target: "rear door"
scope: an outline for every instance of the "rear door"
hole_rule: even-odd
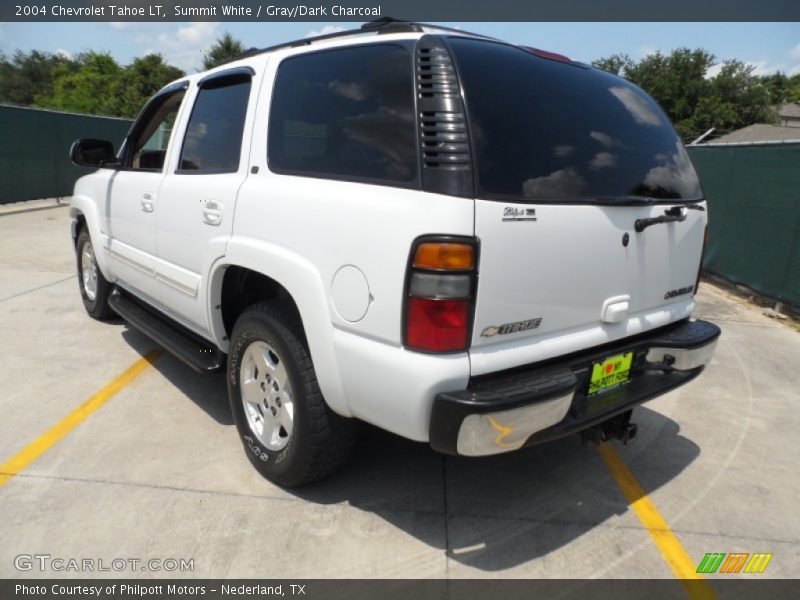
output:
[[[208,272],[214,260],[223,255],[232,230],[235,205],[238,191],[247,174],[247,156],[256,93],[252,93],[255,76],[252,68],[239,67],[213,73],[199,80],[193,104],[176,151],[177,159],[161,185],[156,243],[158,250],[156,273],[161,301],[165,308],[186,325],[204,334],[209,328],[204,273]]]
[[[464,90],[476,163],[476,235],[480,241],[480,272],[471,354],[474,375],[549,358],[648,330],[690,315],[706,220],[700,186],[687,153],[662,110],[649,96],[623,79],[584,65],[545,58],[520,47],[462,38],[450,38]],[[651,218],[663,218],[668,221],[647,225]],[[636,222],[646,226],[637,233]]]

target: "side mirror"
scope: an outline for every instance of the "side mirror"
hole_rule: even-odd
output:
[[[84,167],[107,168],[119,168],[120,164],[117,160],[113,145],[111,142],[105,140],[91,139],[78,139],[72,145],[70,149],[70,158],[73,164]]]

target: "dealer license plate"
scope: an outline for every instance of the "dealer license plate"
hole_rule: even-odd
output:
[[[633,352],[628,352],[623,354],[612,356],[602,361],[593,364],[588,393],[590,395],[605,391],[623,384],[629,380],[630,371],[633,359]]]

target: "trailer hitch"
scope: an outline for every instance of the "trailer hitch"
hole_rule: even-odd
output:
[[[608,441],[612,439],[617,439],[626,445],[631,442],[636,438],[638,428],[636,424],[631,422],[632,410],[629,410],[610,419],[581,432],[581,440],[584,445],[590,442],[597,444]]]

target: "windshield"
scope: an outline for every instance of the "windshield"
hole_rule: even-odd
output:
[[[642,90],[621,78],[597,69],[542,58],[524,49],[504,44],[451,36],[449,40],[454,52],[469,113],[469,123],[477,165],[479,195],[527,201],[596,201],[701,200],[702,192],[695,171],[684,147],[662,109]]]

